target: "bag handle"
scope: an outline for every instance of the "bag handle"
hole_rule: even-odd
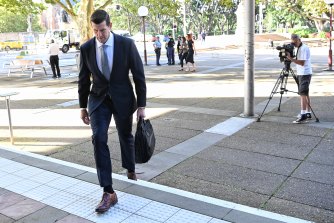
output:
[[[140,117],[139,118],[139,119],[137,123],[137,129],[139,129],[143,123],[144,127],[146,124],[146,120],[144,118]]]

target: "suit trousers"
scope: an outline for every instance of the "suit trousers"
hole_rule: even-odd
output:
[[[132,134],[132,122],[133,116],[123,118],[114,113],[111,99],[107,96],[101,105],[92,113],[90,117],[92,132],[92,141],[94,149],[94,154],[96,165],[97,173],[99,181],[101,187],[112,185],[112,167],[110,151],[108,145],[108,131],[112,116],[113,114],[118,133],[120,144],[121,151],[122,167],[130,171],[135,171],[135,159],[134,138]]]
[[[175,57],[174,53],[175,55],[174,51],[174,47],[169,47],[167,48],[168,56],[168,63],[169,65],[174,64],[175,64],[175,62],[174,55]]]
[[[162,48],[157,48],[155,49],[156,59],[156,65],[159,65],[160,63],[161,49]]]
[[[57,77],[56,76],[60,77],[59,59],[58,55],[51,55],[50,58],[50,63],[53,74],[53,77]],[[57,70],[57,74],[56,72]]]

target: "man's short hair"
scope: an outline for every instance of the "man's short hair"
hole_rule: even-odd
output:
[[[104,21],[106,21],[106,25],[109,26],[110,24],[110,17],[108,13],[104,10],[99,9],[94,11],[90,18],[90,21],[96,24],[99,24],[103,22]]]
[[[291,39],[300,39],[299,35],[295,34],[291,34]]]

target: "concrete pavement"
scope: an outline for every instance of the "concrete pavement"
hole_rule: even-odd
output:
[[[200,51],[195,58],[197,65],[197,73],[179,72],[177,66],[145,66],[148,89],[148,101],[147,116],[151,119],[157,139],[156,151],[151,161],[143,165],[137,165],[137,170],[140,181],[140,188],[122,187],[124,180],[120,175],[118,189],[124,193],[133,194],[163,203],[167,198],[160,193],[148,190],[145,181],[167,186],[167,190],[179,189],[174,194],[180,196],[172,202],[168,200],[168,205],[210,217],[200,222],[210,222],[216,219],[232,222],[303,222],[296,218],[317,222],[333,222],[334,217],[333,146],[334,133],[333,98],[333,73],[321,71],[326,65],[326,56],[323,48],[313,48],[311,52],[313,56],[314,74],[311,87],[312,106],[320,122],[311,121],[307,124],[297,125],[291,124],[299,110],[299,97],[293,93],[283,94],[280,113],[277,109],[280,94],[275,95],[260,122],[256,122],[256,118],[240,118],[243,111],[243,50]],[[0,76],[1,90],[21,92],[11,100],[15,140],[15,146],[9,145],[5,103],[0,104],[0,116],[1,147],[6,148],[0,155],[3,159],[7,159],[67,176],[70,171],[63,167],[59,170],[49,167],[55,160],[43,165],[42,158],[31,161],[28,154],[23,154],[9,153],[7,149],[14,150],[27,151],[93,168],[94,164],[89,127],[83,125],[78,117],[76,75],[75,66],[62,67],[63,79],[56,80],[40,75],[32,80],[19,74],[9,78],[4,75]],[[275,50],[258,50],[256,52],[255,93],[255,110],[257,114],[261,113],[274,84],[282,68]],[[126,172],[121,168],[117,133],[113,124],[109,133],[110,148],[112,152],[113,172],[121,175]],[[189,201],[189,205],[181,206],[188,192],[203,195],[201,202],[206,202],[201,210],[194,208],[194,200]],[[81,166],[76,168],[90,173],[84,173],[70,176],[76,178],[82,174],[90,175],[80,180],[96,183],[96,178],[92,169],[87,170]],[[4,211],[0,213],[8,218],[8,222],[19,221]],[[58,220],[67,216],[70,212],[55,212]],[[296,87],[291,78],[287,86],[289,90],[295,91]],[[276,213],[294,218],[284,217],[280,220]],[[149,57],[149,64],[154,64],[154,57]],[[188,194],[188,198],[195,198],[195,194]],[[218,208],[227,208],[226,212]],[[212,208],[213,203],[219,207]],[[45,203],[37,203],[44,207]],[[10,190],[10,184],[5,190]]]

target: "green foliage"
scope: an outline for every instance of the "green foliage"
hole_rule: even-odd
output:
[[[312,29],[306,29],[300,28],[298,29],[293,29],[289,32],[292,33],[294,33],[299,35],[300,37],[305,38],[309,37],[310,34],[315,32],[312,31]]]
[[[28,51],[20,51],[20,56],[24,56],[28,55]]]
[[[159,0],[43,0],[42,3],[37,3],[33,0],[0,0],[0,5],[3,6],[0,17],[0,32],[19,31],[26,31],[27,28],[26,15],[35,13],[40,14],[41,10],[45,8],[45,3],[56,4],[67,11],[79,28],[80,33],[84,40],[92,36],[92,30],[90,29],[89,18],[92,11],[101,7],[110,13],[112,19],[113,29],[122,29],[130,31],[131,34],[135,34],[142,29],[142,21],[137,12],[140,5],[148,6],[149,14],[145,19],[146,29],[147,34],[166,34],[172,30],[173,24],[177,27],[175,31],[176,35],[183,35],[183,5],[182,1],[172,0],[163,1]],[[308,29],[296,29],[296,27],[304,26],[313,27],[317,26],[318,30],[325,30],[323,25],[325,21],[322,19],[323,14],[329,14],[329,7],[325,4],[323,0],[316,1],[312,0],[255,0],[257,6],[261,1],[265,6],[264,26],[267,31],[281,30],[284,32],[289,28],[295,28],[293,32],[298,32],[301,36],[305,37],[316,31]],[[241,0],[185,0],[186,10],[186,18],[187,32],[190,30],[195,33],[199,33],[204,30],[209,34],[233,33],[233,31],[236,27],[237,18],[235,13]],[[37,16],[33,16],[34,20],[32,29],[35,31],[41,31]],[[116,10],[115,4],[120,5],[120,9]],[[10,14],[10,12],[15,12],[15,14]]]
[[[326,38],[326,32],[322,31],[318,33],[317,37],[320,38]]]
[[[27,20],[27,15],[19,13],[19,12],[14,13],[7,10],[1,7],[0,8],[0,33],[13,32],[26,32],[28,27]],[[39,23],[39,16],[34,15],[36,16],[33,16],[32,26],[32,30],[37,32],[42,31],[42,29]]]
[[[172,27],[173,19],[175,24],[180,24],[178,19],[180,18],[179,10],[180,8],[180,3],[177,1],[170,1],[148,0],[116,0],[112,3],[121,5],[120,10],[115,10],[115,7],[106,7],[112,18],[113,24],[113,30],[120,29],[125,29],[129,31],[132,35],[136,33],[141,30],[142,25],[142,21],[138,14],[138,8],[143,5],[147,7],[149,11],[148,15],[145,19],[147,33],[156,33],[161,34],[163,31]]]
[[[42,12],[42,10],[46,9],[45,5],[42,3],[37,3],[32,0],[0,0],[0,6],[13,13],[17,13],[25,15],[32,14],[37,14]]]
[[[203,1],[196,0],[189,0],[187,7],[188,10],[187,14],[188,18],[187,22],[189,31],[191,30],[195,33],[200,33],[204,30],[210,34],[216,33],[215,30],[220,30],[220,34],[224,30],[229,31],[235,28],[236,22],[236,15],[235,13],[237,9],[239,1],[221,0],[201,0]]]
[[[21,14],[16,14],[6,10],[7,9],[1,8],[0,9],[0,33],[13,32],[24,32],[27,30],[28,24],[27,26],[26,16]]]
[[[173,24],[177,27],[175,31],[175,35],[183,35],[183,4],[179,1],[143,0],[115,0],[114,4],[121,4],[121,8],[118,12],[112,8],[108,11],[111,14],[113,22],[113,29],[128,29],[132,35],[141,30],[142,24],[137,12],[139,6],[143,5],[149,8],[149,15],[145,18],[146,28],[146,32],[152,34],[166,34],[171,33]],[[225,23],[226,25],[226,30],[235,27],[236,20],[235,11],[237,7],[236,2],[229,0],[186,0],[186,18],[187,32],[190,30],[197,34],[203,30],[204,30],[208,33],[213,33],[218,30],[216,33],[221,33]]]
[[[271,20],[266,18],[265,24],[268,30],[275,29],[275,27],[280,25],[291,28],[295,27],[295,25],[299,24],[316,27],[318,31],[323,30],[325,21],[323,17],[324,12],[329,17],[329,8],[323,0],[316,1],[312,0],[261,0],[266,6],[266,17],[270,16]]]

